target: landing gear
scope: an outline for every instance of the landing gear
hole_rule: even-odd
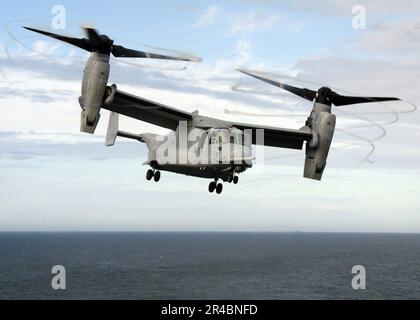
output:
[[[160,171],[156,171],[154,174],[154,181],[157,182],[159,181],[161,176]]]
[[[227,181],[230,183],[238,184],[239,180],[239,177],[234,173],[230,176],[229,177]]]
[[[215,178],[214,181],[210,182],[209,186],[208,187],[209,192],[212,193],[213,193],[215,190],[217,194],[221,194],[223,190],[223,185],[222,183],[218,183],[218,178]],[[239,180],[239,178],[233,171],[232,175],[223,177],[223,181],[230,183],[238,184]]]
[[[153,177],[154,179],[154,181],[157,182],[160,180],[161,175],[160,171],[155,171],[151,169],[149,169],[146,173],[146,178],[149,182]]]
[[[238,176],[234,176],[233,179],[233,183],[236,184],[239,182],[239,177]]]
[[[210,182],[208,189],[210,193],[213,193],[215,190],[217,194],[223,193],[222,192],[223,188],[223,184],[221,183],[217,183],[217,181],[218,179],[213,180],[215,181]]]
[[[154,174],[153,170],[149,169],[146,174],[146,179],[149,181],[153,178]]]
[[[208,189],[210,193],[214,192],[214,191],[216,188],[216,182],[210,182]]]

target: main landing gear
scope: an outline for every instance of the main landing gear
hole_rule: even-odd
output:
[[[215,190],[217,194],[221,194],[223,190],[223,184],[217,182],[218,179],[216,178],[214,181],[210,182],[208,189],[210,193],[213,193]]]
[[[229,177],[228,182],[231,183],[233,182],[234,184],[238,184],[239,180],[239,177],[237,175],[233,175]]]
[[[153,178],[155,182],[158,182],[160,179],[161,175],[160,171],[149,169],[146,173],[146,179],[149,181]]]
[[[218,178],[215,178],[214,181],[210,182],[209,186],[208,187],[209,192],[212,193],[215,191],[218,194],[222,193],[223,189],[223,185],[222,183],[218,183]],[[238,184],[239,180],[239,177],[234,173],[228,178],[224,178],[223,180],[229,182],[227,183],[231,183]]]

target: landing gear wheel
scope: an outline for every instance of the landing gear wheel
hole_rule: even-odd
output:
[[[160,171],[156,171],[154,174],[154,181],[157,182],[159,181],[161,176]]]
[[[210,182],[208,189],[210,193],[213,193],[216,188],[216,183],[214,182]]]
[[[233,179],[233,183],[236,184],[239,182],[239,177],[237,176],[236,175]]]
[[[228,182],[231,183],[233,181],[233,177],[231,176],[228,178]]]
[[[146,174],[146,179],[149,181],[153,178],[154,174],[153,170],[149,169]]]
[[[223,186],[220,182],[218,185],[217,183],[216,189],[216,193],[219,194],[221,193],[223,189]]]

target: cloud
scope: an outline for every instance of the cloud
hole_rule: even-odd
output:
[[[351,20],[352,14],[352,8],[357,5],[361,5],[365,7],[369,20],[369,15],[380,16],[389,14],[390,13],[409,13],[420,10],[420,3],[409,0],[394,1],[372,0],[360,0],[356,1],[352,0],[323,0],[311,1],[299,0],[297,1],[293,1],[292,8],[296,10],[302,10],[306,12],[313,13],[315,12],[327,15],[349,16]]]
[[[235,14],[232,20],[229,32],[232,36],[233,35],[237,34],[244,35],[255,32],[262,32],[270,30],[275,24],[281,20],[279,15],[275,14],[267,14],[267,13],[255,10],[254,10],[243,13]]]
[[[118,138],[116,145],[108,148],[104,146],[105,137],[101,136],[97,136],[93,139],[86,135],[76,135],[76,140],[70,138],[71,134],[66,134],[60,133],[50,134],[31,132],[15,132],[9,135],[8,139],[2,139],[0,134],[0,159],[8,158],[22,160],[40,160],[57,158],[66,159],[93,160],[132,159],[139,159],[139,161],[147,158],[147,150],[144,144],[121,138]],[[85,140],[83,144],[81,140]]]
[[[45,89],[17,88],[13,88],[0,86],[0,95],[4,98],[9,98],[18,97],[21,99],[26,99],[33,102],[38,102],[49,103],[57,101],[59,99],[68,99],[74,97],[74,91],[63,89]]]
[[[198,28],[202,28],[207,27],[215,23],[217,19],[219,12],[220,8],[216,5],[211,5],[213,6],[208,7],[204,13],[202,13],[196,21],[194,25],[194,27]]]
[[[355,40],[355,46],[372,55],[380,53],[382,55],[398,55],[405,60],[414,57],[418,60],[418,56],[420,51],[420,19],[411,20],[395,21],[378,23],[359,35]]]
[[[55,53],[62,45],[60,43],[52,45],[51,46],[48,42],[44,41],[36,40],[38,41],[35,41],[33,49],[35,50],[30,54],[37,55],[37,52],[40,52],[46,55],[51,55]]]
[[[250,46],[251,46],[250,42],[241,40],[238,40],[236,44],[236,48],[235,53],[237,57],[236,60],[236,65],[242,65],[250,61]]]

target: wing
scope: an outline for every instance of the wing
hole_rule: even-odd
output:
[[[164,105],[147,99],[136,96],[117,90],[116,86],[112,86],[110,92],[106,98],[103,108],[123,115],[175,131],[178,127],[180,121],[192,121],[192,114],[187,112]],[[304,141],[308,141],[312,139],[312,134],[309,128],[298,130],[263,126],[223,121],[219,122],[224,125],[235,127],[241,130],[249,129],[252,130],[252,144],[260,142],[256,140],[257,129],[264,129],[264,145],[266,146],[296,149],[302,149]]]
[[[285,148],[294,149],[302,149],[304,141],[309,141],[312,139],[312,135],[311,131],[308,127],[304,127],[300,130],[280,128],[254,125],[238,123],[232,123],[233,126],[241,130],[252,130],[252,144],[259,144],[259,142],[256,138],[258,129],[263,129],[264,137],[264,146]]]
[[[175,131],[179,125],[179,121],[188,121],[193,119],[191,113],[186,112],[146,99],[139,97],[118,90],[114,90],[106,99],[103,108],[126,116],[150,123],[162,127],[170,129]]]

